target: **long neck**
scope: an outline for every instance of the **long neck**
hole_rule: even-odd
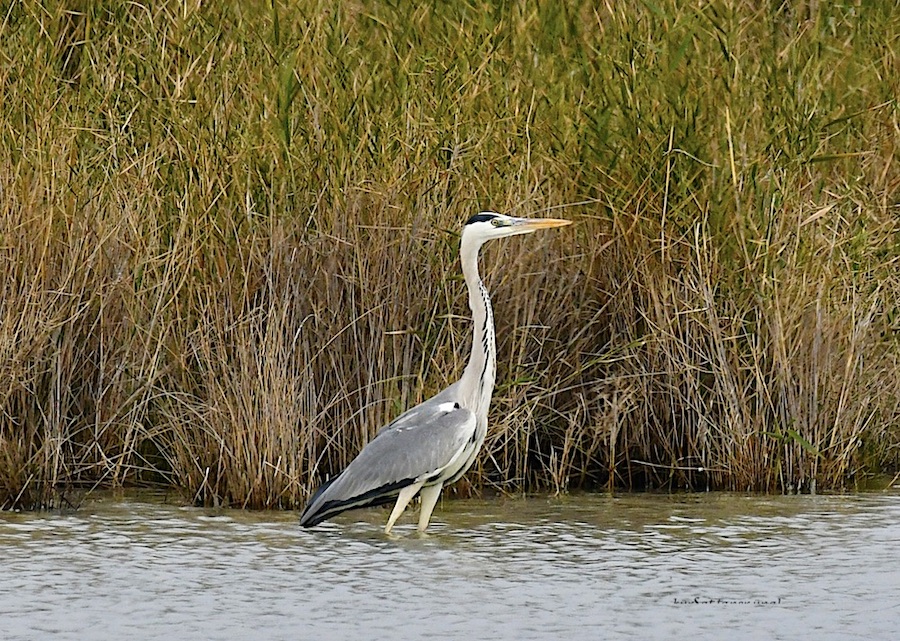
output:
[[[480,278],[478,270],[478,255],[481,244],[463,237],[460,253],[463,274],[467,285],[474,329],[471,355],[460,381],[464,397],[472,410],[481,415],[487,414],[496,377],[496,348],[493,315],[489,295]]]

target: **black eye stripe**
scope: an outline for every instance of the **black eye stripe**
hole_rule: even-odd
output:
[[[466,223],[466,225],[481,222],[489,222],[497,218],[497,215],[495,214],[480,213],[472,216]]]

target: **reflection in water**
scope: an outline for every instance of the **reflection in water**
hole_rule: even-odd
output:
[[[309,531],[297,527],[297,514],[199,510],[136,499],[126,501],[100,500],[74,513],[0,514],[0,639],[418,639],[629,639],[894,638],[900,617],[900,495],[762,497],[713,495],[535,498],[525,500],[449,501],[436,512],[429,536],[417,536],[410,516],[397,529],[398,537],[386,538],[381,532],[385,515],[379,509],[349,513]]]

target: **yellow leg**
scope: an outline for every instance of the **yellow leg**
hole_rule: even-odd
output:
[[[423,481],[406,487],[400,492],[396,503],[389,518],[386,526],[384,530],[385,534],[389,534],[394,524],[412,499],[419,491],[422,487]]]
[[[421,498],[421,506],[418,524],[418,531],[423,532],[427,529],[433,511],[441,492],[443,484],[439,483],[422,488],[420,496]]]

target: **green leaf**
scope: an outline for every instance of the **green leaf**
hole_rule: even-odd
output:
[[[797,431],[792,428],[787,428],[786,433],[789,437],[801,446],[805,450],[809,453],[815,456],[819,456],[820,453],[817,447],[816,447],[802,436]]]

